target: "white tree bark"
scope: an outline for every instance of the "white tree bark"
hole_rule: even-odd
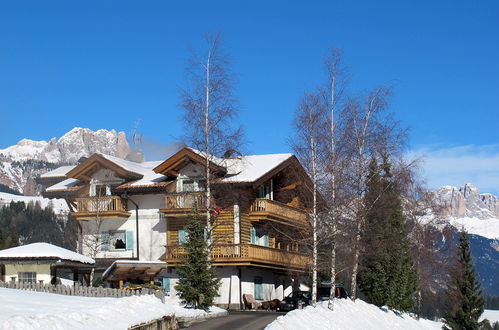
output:
[[[318,243],[317,240],[317,158],[316,160],[317,147],[315,141],[315,139],[312,135],[311,138],[310,144],[312,155],[312,169],[313,191],[313,208],[312,219],[313,241],[313,266],[312,273],[313,277],[312,298],[311,304],[314,306],[316,305],[317,297],[317,270],[318,258],[317,247]]]
[[[336,271],[336,224],[335,213],[336,191],[336,172],[335,137],[335,106],[334,102],[335,92],[335,77],[333,76],[331,80],[331,126],[330,130],[331,140],[331,203],[330,207],[331,235],[332,240],[331,245],[331,262],[330,279],[331,285],[328,306],[329,309],[333,310],[334,306],[335,291],[336,281],[335,283]]]
[[[211,204],[211,195],[210,172],[210,164],[209,131],[209,118],[210,96],[210,75],[211,53],[211,48],[208,52],[208,55],[206,65],[206,84],[205,88],[206,92],[205,107],[205,152],[206,160],[205,164],[206,168],[206,190],[205,194],[206,202],[206,228],[208,245],[208,249],[211,250],[212,235],[211,222],[210,212]]]

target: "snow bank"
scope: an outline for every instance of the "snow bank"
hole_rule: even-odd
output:
[[[297,329],[304,330],[309,329],[313,330],[326,329],[404,329],[441,329],[443,323],[431,321],[424,319],[417,320],[406,314],[399,315],[390,310],[386,310],[370,304],[358,299],[355,302],[349,299],[335,299],[334,311],[329,310],[327,306],[329,302],[324,302],[318,303],[316,307],[309,306],[301,310],[295,310],[279,317],[265,328],[267,330],[286,330]]]
[[[492,323],[497,322],[499,322],[499,310],[489,310],[485,309],[483,313],[480,319],[480,320],[487,319]]]
[[[175,314],[177,317],[200,318],[216,315],[223,315],[227,313],[224,309],[213,307],[208,313],[202,310],[198,310],[182,308],[178,303],[178,299],[171,297],[167,299],[165,304],[152,295],[117,298],[95,298],[59,295],[55,294],[0,288],[0,301],[2,301],[2,308],[0,308],[0,329],[111,329],[123,329],[167,315]]]

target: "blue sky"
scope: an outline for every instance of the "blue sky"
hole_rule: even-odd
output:
[[[353,74],[352,90],[361,91],[382,84],[393,84],[395,88],[391,109],[402,122],[411,128],[410,148],[413,155],[426,155],[426,173],[430,186],[474,182],[483,191],[499,192],[499,133],[499,1],[457,1],[448,1],[168,1],[5,1],[0,4],[0,149],[9,146],[24,138],[39,140],[61,136],[75,126],[114,129],[129,133],[135,122],[146,139],[164,144],[174,142],[182,133],[178,95],[189,47],[200,48],[204,32],[223,30],[226,47],[233,57],[233,68],[239,77],[237,92],[241,108],[241,119],[247,130],[249,142],[246,149],[250,153],[288,152],[292,115],[301,94],[322,82],[322,58],[331,46],[343,48],[345,62]]]

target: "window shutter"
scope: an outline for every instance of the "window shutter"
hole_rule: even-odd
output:
[[[133,250],[134,246],[134,232],[132,231],[126,231],[126,239],[125,237],[126,250]]]
[[[263,281],[262,277],[255,277],[254,280],[254,291],[255,299],[258,300],[263,300],[263,284],[262,286]]]
[[[109,232],[102,232],[101,235],[101,250],[104,251],[109,251],[110,249],[110,237]]]
[[[94,197],[95,195],[96,197],[96,185],[94,184],[90,184],[90,196]]]
[[[164,292],[170,292],[170,278],[166,277],[163,277],[162,280],[162,287]]]
[[[187,234],[184,229],[179,229],[178,232],[178,239],[180,244],[185,244],[187,240]]]
[[[250,243],[255,244],[256,244],[256,230],[253,226],[250,230]]]

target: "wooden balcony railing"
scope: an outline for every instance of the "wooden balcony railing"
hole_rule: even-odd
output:
[[[271,268],[300,270],[304,271],[311,262],[311,258],[306,255],[294,252],[252,244],[234,244],[230,245],[214,245],[211,252],[211,257],[214,265],[221,264],[249,265],[260,266]],[[175,244],[174,246],[166,246],[166,261],[169,263],[175,263],[179,261],[181,257],[185,252],[184,248]]]
[[[179,215],[190,212],[197,208],[197,210],[201,211],[206,209],[206,199],[205,192],[188,192],[186,193],[173,193],[165,195],[165,208],[161,209],[161,211],[167,214]]]
[[[307,226],[309,225],[307,213],[302,210],[273,200],[262,198],[257,198],[251,206],[250,211],[250,217],[254,218],[267,217],[284,220],[289,223],[300,226]]]
[[[95,219],[100,217],[111,218],[128,218],[131,214],[127,208],[127,201],[119,196],[107,196],[103,197],[83,197],[75,199],[76,205],[76,210],[71,214],[75,217],[81,219]]]

